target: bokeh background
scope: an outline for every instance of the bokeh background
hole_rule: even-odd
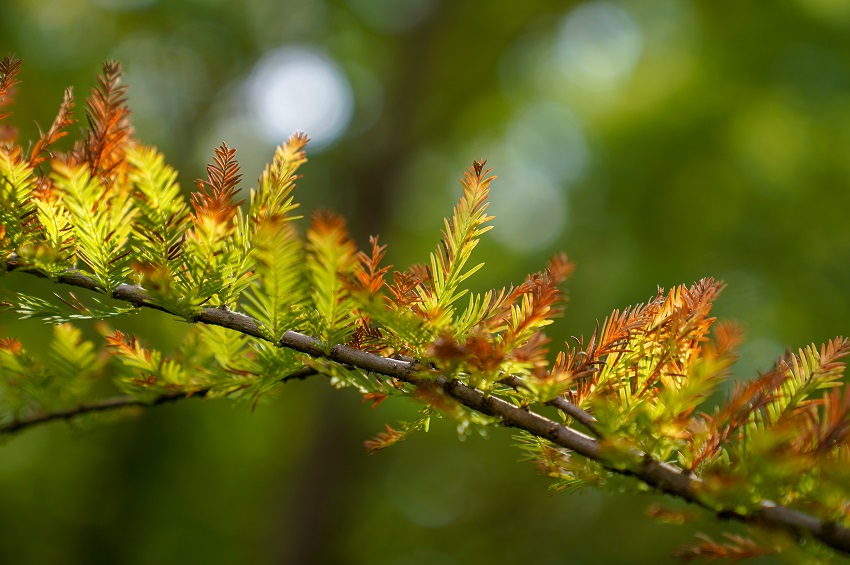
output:
[[[237,148],[248,189],[278,144],[297,128],[313,138],[297,194],[305,212],[322,205],[343,212],[361,245],[378,232],[398,268],[422,261],[437,244],[441,222],[461,193],[457,179],[474,158],[486,157],[498,176],[491,198],[496,227],[479,247],[486,265],[472,283],[481,289],[519,281],[561,249],[576,262],[567,314],[551,331],[555,346],[572,335],[587,335],[610,310],[651,298],[657,289],[712,275],[729,283],[715,311],[744,325],[748,335],[736,372],[742,379],[768,367],[783,350],[849,333],[850,227],[850,4],[844,0],[656,0],[526,1],[372,0],[4,0],[0,5],[0,54],[14,53],[25,61],[13,119],[25,140],[50,123],[68,84],[83,98],[105,58],[123,60],[138,138],[162,148],[189,188],[222,140]],[[653,521],[644,512],[652,497],[636,495],[552,495],[532,464],[521,462],[510,429],[459,437],[452,421],[435,421],[430,432],[372,457],[361,446],[387,422],[414,418],[417,405],[384,403],[374,412],[351,391],[334,391],[319,379],[288,384],[254,411],[224,402],[185,401],[96,427],[55,425],[26,432],[0,449],[0,563],[134,564],[361,563],[397,565],[483,563],[662,563],[697,531],[717,532],[712,522],[677,527]],[[168,346],[184,331],[179,322],[146,312],[126,324],[153,345]],[[3,334],[21,335],[36,352],[48,329],[5,316],[0,321]],[[38,284],[18,274],[0,280],[3,286]]]

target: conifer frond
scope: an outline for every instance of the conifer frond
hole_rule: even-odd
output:
[[[647,329],[647,334],[659,349],[652,373],[642,382],[642,391],[646,391],[658,381],[666,388],[677,388],[683,383],[681,376],[688,374],[688,370],[699,357],[702,345],[715,318],[709,316],[711,307],[724,285],[709,278],[701,280],[690,288],[683,285],[671,290],[661,307],[654,321]]]
[[[799,451],[807,453],[825,454],[843,447],[847,446],[850,435],[850,390],[843,386],[833,388],[829,392],[825,392],[820,400],[811,402],[801,419],[807,422],[800,427],[800,436],[797,442]]]
[[[499,292],[491,291],[482,296],[473,294],[468,308],[455,321],[453,332],[444,331],[428,348],[429,355],[445,369],[441,361],[453,365],[459,360],[466,360],[462,365],[477,387],[489,388],[491,380],[499,380],[506,374],[542,374],[548,363],[545,356],[548,339],[541,331],[561,311],[554,306],[561,298],[559,286],[569,274],[571,265],[563,254],[552,259],[544,271],[530,275],[524,283],[508,292],[504,288]],[[525,384],[531,390],[542,394],[542,390],[536,386],[540,381]],[[549,398],[557,394],[554,390],[547,390],[545,394]]]
[[[21,60],[17,59],[12,56],[5,56],[0,62],[0,108],[11,105],[14,88],[18,82],[16,77],[20,70]],[[0,113],[0,120],[9,116],[11,112],[7,113]],[[5,141],[1,137],[0,141]]]
[[[22,344],[17,338],[5,337],[0,340],[0,394],[0,420],[8,421],[16,418],[27,410],[37,405],[37,400],[45,395],[43,388],[45,377],[44,365],[26,351]]]
[[[659,401],[663,406],[663,411],[681,418],[689,416],[704,399],[716,392],[729,376],[731,367],[737,359],[736,349],[741,337],[741,330],[733,323],[721,323],[714,327],[714,339],[707,339],[695,356],[689,359],[684,371],[687,378],[670,380],[660,393]]]
[[[295,187],[295,182],[298,178],[297,171],[307,160],[304,148],[308,142],[308,137],[300,132],[296,132],[283,144],[276,149],[272,163],[266,167],[259,181],[257,190],[251,192],[251,202],[249,216],[252,225],[256,226],[266,221],[278,222],[283,219],[297,219],[287,215],[299,206],[292,196],[292,192]]]
[[[374,454],[379,451],[405,440],[417,431],[422,430],[428,431],[433,412],[431,408],[425,408],[420,413],[419,417],[411,423],[400,422],[401,428],[397,430],[385,423],[386,432],[380,433],[373,438],[364,442],[364,446],[370,454]]]
[[[364,446],[370,454],[374,454],[381,450],[391,446],[403,440],[404,438],[404,433],[389,426],[389,424],[385,424],[386,432],[378,434],[373,438],[364,442]]]
[[[421,278],[412,270],[400,272],[398,271],[393,272],[393,284],[386,284],[390,295],[386,297],[388,307],[396,311],[404,311],[421,302],[421,296],[415,291],[423,282]]]
[[[742,329],[738,324],[728,321],[718,321],[713,327],[714,342],[716,347],[716,351],[718,355],[726,355],[734,353],[743,341],[744,333]]]
[[[510,317],[506,320],[505,331],[501,338],[501,344],[506,353],[524,346],[534,334],[553,321],[553,317],[560,315],[562,310],[554,307],[562,297],[559,287],[571,273],[573,267],[564,254],[559,254],[552,258],[544,271],[531,275],[524,284],[527,291],[517,295],[521,303],[510,305]]]
[[[244,308],[246,312],[260,322],[272,340],[277,342],[287,330],[299,327],[302,323],[307,295],[307,281],[300,267],[304,264],[304,252],[303,245],[293,227],[287,223],[279,226],[272,223],[264,223],[256,235],[254,241],[253,256],[256,262],[255,266],[256,282],[245,294]]]
[[[736,383],[732,393],[727,401],[721,408],[717,408],[713,416],[704,415],[697,421],[697,425],[702,425],[701,419],[706,422],[709,432],[699,448],[695,450],[696,456],[692,464],[696,466],[700,465],[703,461],[710,460],[721,451],[724,445],[754,419],[758,413],[775,399],[782,384],[789,376],[777,366],[772,370],[745,384]]]
[[[184,364],[186,373],[192,373],[191,380],[194,388],[209,388],[211,397],[224,396],[245,388],[256,382],[263,375],[258,374],[254,356],[254,350],[250,348],[247,336],[215,326],[199,326],[197,330],[187,338],[192,341],[191,347],[184,346],[175,358]],[[194,348],[194,359],[182,349],[190,350]]]
[[[286,330],[298,326],[303,315],[301,302],[306,298],[306,280],[301,269],[304,259],[303,245],[290,222],[298,217],[289,215],[298,206],[292,195],[299,166],[307,161],[304,148],[309,139],[302,133],[296,133],[276,150],[272,164],[267,166],[260,178],[257,191],[251,191],[251,202],[248,217],[251,233],[251,252],[257,284],[253,285],[246,294],[245,310],[261,323],[272,339],[278,340]]]
[[[690,288],[682,285],[670,291],[645,312],[653,314],[643,319],[644,325],[631,333],[629,341],[614,357],[606,358],[606,364],[599,374],[597,385],[609,393],[617,393],[624,404],[632,404],[633,400],[644,396],[653,397],[660,388],[679,389],[686,381],[685,376],[692,365],[699,358],[702,344],[714,319],[708,316],[713,301],[722,289],[722,285],[710,279],[703,279]]]
[[[35,168],[45,161],[53,157],[50,151],[51,146],[60,139],[66,136],[68,132],[64,129],[77,122],[73,113],[74,101],[72,88],[68,87],[65,91],[60,108],[51,126],[47,132],[40,132],[40,136],[34,145],[30,153],[29,163],[31,167]]]
[[[197,307],[214,297],[217,305],[232,306],[252,279],[253,257],[251,253],[251,239],[253,232],[248,220],[243,217],[239,208],[241,201],[234,201],[240,179],[239,165],[235,158],[235,150],[223,143],[215,151],[214,163],[208,165],[208,179],[196,181],[197,190],[191,197],[193,211],[191,215],[192,222],[186,238],[188,252],[182,260],[186,267],[176,273],[182,287],[189,297],[188,302]]]
[[[393,266],[380,266],[386,251],[386,245],[379,245],[377,236],[370,236],[369,240],[371,248],[370,255],[360,250],[357,254],[358,265],[355,267],[354,274],[350,282],[350,292],[357,296],[357,300],[363,302],[363,307],[359,307],[356,313],[359,319],[355,323],[354,330],[347,344],[358,349],[367,350],[377,354],[382,354],[388,349],[386,341],[380,328],[382,316],[378,315],[377,319],[373,319],[372,313],[385,311],[385,304],[378,297],[387,298],[382,293],[384,287],[388,286],[385,280],[385,275]]]
[[[177,270],[177,260],[182,252],[182,244],[186,232],[189,213],[178,184],[176,171],[165,163],[164,156],[153,148],[132,144],[127,148],[127,160],[130,166],[129,180],[135,189],[132,196],[134,205],[138,210],[133,228],[137,243],[139,256],[136,261],[150,264],[155,267]]]
[[[385,285],[385,275],[392,267],[392,265],[384,266],[379,266],[386,253],[386,245],[379,245],[378,240],[378,236],[370,236],[369,241],[371,248],[371,254],[360,251],[356,254],[361,267],[356,273],[356,288],[360,289],[368,293],[369,296],[375,296]]]
[[[38,229],[33,245],[20,250],[20,256],[35,269],[54,280],[63,272],[72,267],[75,248],[75,239],[71,214],[63,203],[62,193],[53,185],[53,181],[48,178],[32,194],[31,201],[36,209],[36,225]]]
[[[94,278],[104,289],[111,290],[126,280],[130,272],[129,256],[133,253],[129,243],[133,219],[136,212],[126,191],[116,191],[97,177],[92,177],[86,167],[55,162],[52,180],[61,192],[63,205],[70,213],[73,223],[77,255],[85,264]]]
[[[751,538],[724,532],[723,536],[728,541],[722,542],[717,542],[705,534],[696,534],[699,543],[681,548],[674,553],[675,557],[685,562],[689,562],[697,560],[708,562],[722,560],[733,563],[743,560],[769,555],[777,552],[778,548],[764,547]]]
[[[788,355],[778,363],[777,370],[782,371],[787,377],[782,383],[780,392],[767,408],[767,415],[770,422],[777,422],[782,419],[794,416],[797,410],[805,408],[809,398],[816,390],[839,386],[845,369],[845,363],[838,361],[850,354],[850,339],[840,337],[832,340],[818,348],[813,344],[804,349],[800,349],[797,355]]]
[[[505,297],[505,290],[504,287],[498,295],[492,290],[483,294],[477,293],[471,293],[469,296],[469,302],[466,308],[457,318],[455,322],[455,333],[459,336],[465,336],[471,333],[474,329],[481,331],[481,326],[485,320],[493,315],[493,312],[503,304]]]
[[[269,385],[283,380],[278,373],[263,374],[259,371],[274,365],[279,370],[286,364],[288,373],[293,368],[300,366],[292,352],[284,352],[268,367],[257,359],[257,348],[249,347],[249,341],[245,335],[214,326],[195,325],[186,335],[173,354],[168,355],[155,349],[143,347],[134,336],[125,336],[121,331],[104,329],[109,351],[120,361],[123,374],[119,376],[119,385],[129,393],[150,400],[172,398],[175,393],[181,393],[187,396],[198,394],[208,399],[221,397],[238,398],[245,396],[256,399],[256,395],[267,390]]]
[[[47,357],[47,367],[55,382],[56,389],[63,391],[55,397],[56,403],[60,406],[71,402],[75,399],[80,398],[91,388],[95,381],[87,376],[100,371],[104,363],[104,359],[98,359],[97,350],[93,342],[84,339],[80,330],[69,323],[62,323],[54,326],[53,339],[50,344],[50,351]]]
[[[348,291],[348,279],[352,276],[357,265],[357,251],[353,242],[349,237],[343,218],[335,214],[321,210],[314,213],[311,226],[307,232],[307,249],[306,264],[309,277],[312,284],[311,297],[314,309],[308,316],[312,329],[329,348],[332,344],[347,342],[349,333],[353,328],[349,317],[353,310]]]
[[[126,97],[127,85],[121,85],[122,72],[120,63],[116,61],[106,61],[103,66],[102,74],[97,76],[98,86],[91,90],[91,94],[87,99],[87,108],[86,113],[89,126],[89,131],[83,145],[80,157],[88,164],[92,177],[112,178],[121,173],[125,165],[125,150],[133,132],[129,118],[130,114]]]
[[[0,232],[0,245],[5,252],[15,252],[20,253],[25,243],[33,238],[37,229],[35,221],[35,206],[31,198],[36,187],[36,180],[31,166],[22,158],[20,148],[16,147],[10,149],[0,148],[0,220],[2,228]]]
[[[262,396],[268,393],[278,384],[292,380],[300,380],[317,373],[306,366],[304,357],[288,349],[278,347],[267,342],[252,340],[250,346],[249,362],[253,373],[257,378],[251,379],[245,382],[244,389],[234,390],[230,394],[244,390],[246,396],[250,397],[254,406]]]
[[[371,318],[366,314],[356,320],[354,328],[346,345],[356,349],[381,355],[391,348],[387,348],[383,333],[379,327],[373,324]]]
[[[423,284],[418,290],[422,299],[421,312],[425,319],[430,321],[438,332],[448,328],[452,321],[454,310],[452,304],[467,292],[458,286],[483,266],[481,263],[465,270],[466,264],[478,242],[480,236],[493,227],[484,225],[494,217],[486,215],[488,204],[489,186],[496,177],[486,177],[492,169],[484,169],[486,161],[476,161],[465,173],[462,182],[464,192],[451,217],[445,219],[441,242],[436,252],[431,254],[431,258],[427,282],[423,277]]]
[[[83,338],[80,330],[67,323],[53,326],[52,337],[37,357],[27,352],[19,340],[12,338],[0,338],[0,422],[8,424],[28,415],[40,414],[79,402],[97,381],[95,377],[99,376],[104,365],[103,359],[97,358],[95,344]]]
[[[187,372],[183,363],[164,357],[160,351],[143,347],[134,336],[125,334],[117,329],[105,335],[108,351],[120,362],[125,374],[118,383],[129,392],[142,397],[153,397],[164,392],[184,391],[190,393],[204,386],[194,386],[193,377],[200,375],[200,371]]]
[[[368,299],[359,305],[363,313],[369,317],[371,322],[381,328],[385,344],[396,353],[404,355],[417,354],[423,346],[433,340],[433,335],[420,314],[421,297],[417,291],[422,282],[421,273],[412,268],[404,272],[393,271],[393,282],[384,284],[388,293],[382,296],[383,302]]]
[[[583,339],[576,339],[578,346],[559,353],[547,379],[558,379],[571,378],[576,387],[569,391],[568,396],[571,401],[584,406],[591,395],[597,388],[601,371],[610,365],[618,365],[624,355],[630,353],[628,346],[631,339],[642,332],[655,317],[663,299],[663,295],[660,291],[658,295],[653,301],[628,308],[622,311],[616,310],[604,320],[601,331],[598,326],[584,346]]]
[[[556,480],[550,487],[551,491],[574,493],[582,491],[592,487],[603,487],[607,481],[606,472],[594,461],[574,456],[570,451],[558,447],[536,436],[526,433],[521,433],[516,436],[518,446],[526,455],[523,459],[533,462],[541,474]]]
[[[802,453],[817,449],[820,442],[823,422],[834,421],[836,432],[841,431],[840,412],[835,412],[840,396],[838,379],[843,375],[845,364],[839,360],[848,354],[850,343],[846,338],[836,338],[818,350],[812,345],[796,355],[789,353],[776,364],[771,371],[746,384],[737,384],[729,400],[712,415],[701,415],[693,424],[694,428],[706,430],[695,437],[697,445],[692,465],[696,466],[710,460],[723,450],[757,432],[773,433],[784,442],[787,430],[795,430],[794,449]],[[812,393],[825,388],[836,388],[835,397],[829,396],[821,400],[811,399]],[[825,403],[830,404],[830,413],[824,412],[824,420],[818,414],[818,406]]]
[[[574,405],[592,412],[597,419],[593,426],[602,437],[619,436],[623,446],[641,447],[664,459],[684,449],[690,437],[688,418],[697,403],[716,390],[727,374],[735,355],[726,349],[721,356],[706,335],[714,320],[709,314],[712,302],[723,287],[711,279],[704,279],[690,287],[679,286],[666,293],[660,290],[656,299],[631,311],[615,312],[591,337],[587,346],[560,353],[552,370],[527,383],[539,393],[561,393]],[[732,344],[732,337],[725,334],[725,349]]]
[[[0,291],[0,295],[6,308],[11,309],[22,319],[39,319],[48,324],[54,325],[79,320],[102,320],[119,316],[135,311],[135,308],[121,305],[108,305],[94,297],[90,299],[95,305],[88,305],[80,301],[75,294],[69,292],[67,298],[55,293],[53,293],[59,304],[50,302],[35,296],[31,296],[23,293]]]
[[[195,181],[197,191],[192,194],[192,205],[194,212],[195,223],[200,224],[206,221],[223,226],[229,225],[242,201],[234,201],[241,178],[239,163],[235,158],[236,150],[228,147],[224,141],[215,151],[214,162],[207,166],[208,179],[204,180],[199,179]]]

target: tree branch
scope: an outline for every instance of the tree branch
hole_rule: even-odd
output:
[[[203,389],[192,393],[186,392],[163,394],[150,401],[141,400],[131,396],[117,396],[90,403],[81,404],[75,407],[49,412],[41,412],[0,425],[0,435],[12,433],[58,420],[70,420],[83,414],[107,411],[130,407],[146,407],[159,405],[194,396],[204,397],[209,389]]]
[[[187,398],[205,398],[210,391],[209,387],[195,391],[187,392],[183,391],[163,394],[151,400],[143,400],[127,395],[116,396],[89,403],[84,403],[77,406],[49,412],[34,413],[22,418],[18,418],[4,424],[0,424],[0,436],[17,432],[37,426],[59,420],[69,421],[80,415],[113,410],[129,407],[150,407],[172,402]],[[303,380],[318,373],[315,369],[308,367],[303,367],[283,377],[279,382],[284,383],[294,380]]]
[[[558,409],[567,415],[584,425],[591,434],[598,439],[602,437],[596,426],[596,420],[592,415],[575,404],[562,397],[558,397],[545,403]],[[524,381],[518,377],[512,375],[505,378],[500,381],[510,386],[516,390],[520,388],[530,389]]]
[[[841,553],[850,554],[850,528],[766,501],[761,502],[758,509],[747,514],[710,507],[699,499],[702,481],[674,466],[637,451],[631,453],[633,463],[628,468],[614,467],[607,461],[597,440],[576,430],[494,396],[485,394],[456,380],[449,380],[415,361],[387,358],[343,345],[335,345],[329,350],[316,338],[288,330],[276,345],[298,351],[314,357],[321,357],[386,376],[390,376],[414,385],[435,384],[448,396],[467,407],[486,415],[499,418],[505,425],[523,430],[600,463],[613,472],[634,477],[656,489],[702,507],[723,518],[780,529],[797,536],[809,535]],[[215,325],[268,341],[257,323],[246,315],[223,308],[206,308],[193,317],[192,321]],[[139,306],[168,311],[152,302],[140,286],[121,284],[110,294],[113,298]],[[93,279],[76,270],[59,276],[59,282],[104,293],[104,289]],[[145,405],[144,402],[129,399],[111,407],[108,400],[95,410],[104,410],[125,405]],[[11,271],[23,267],[14,255],[5,263],[4,270]],[[56,419],[66,419],[83,412],[75,408],[67,416],[57,415],[34,423],[40,423]]]

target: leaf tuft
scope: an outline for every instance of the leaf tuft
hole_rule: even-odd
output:
[[[78,156],[89,165],[92,176],[109,179],[121,174],[126,166],[125,150],[133,132],[129,117],[130,111],[127,105],[126,85],[121,85],[122,72],[120,63],[116,61],[108,61],[103,64],[103,71],[98,77],[98,86],[92,90],[87,102],[86,114],[89,125],[89,133]]]

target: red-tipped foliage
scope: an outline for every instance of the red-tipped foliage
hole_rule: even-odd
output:
[[[579,402],[595,387],[597,373],[606,362],[609,356],[613,356],[611,363],[616,365],[620,355],[627,352],[626,347],[629,341],[636,332],[641,332],[654,319],[663,300],[661,292],[653,301],[620,311],[616,310],[603,322],[601,331],[598,325],[585,347],[583,339],[574,338],[578,345],[558,354],[550,375],[555,376],[569,374],[576,385],[569,393],[570,401]]]
[[[389,305],[395,309],[402,310],[422,301],[416,290],[423,282],[412,269],[407,271],[393,273],[393,282],[387,286],[390,296],[385,297]]]
[[[673,554],[684,562],[699,560],[705,562],[722,560],[727,563],[735,563],[739,561],[777,553],[777,548],[764,547],[752,539],[737,535],[725,533],[726,542],[717,542],[705,534],[696,534],[701,541],[694,545],[683,547]]]
[[[516,324],[508,322],[508,332],[505,341],[509,343],[513,342],[529,328],[534,327],[544,320],[557,316],[562,313],[562,309],[554,307],[563,298],[559,287],[567,278],[573,270],[573,265],[568,260],[565,254],[559,254],[552,258],[544,271],[530,275],[524,284],[524,292],[515,292],[511,294],[515,299],[527,294],[530,298],[524,310],[523,315]]]
[[[374,438],[364,442],[364,446],[370,454],[374,454],[381,450],[386,448],[400,441],[404,435],[403,433],[385,424],[386,432],[384,433],[380,433]]]
[[[16,76],[20,70],[21,61],[10,56],[8,56],[0,60],[0,121],[9,116],[11,112],[2,112],[2,108],[11,104],[14,92],[14,87],[17,83]],[[14,142],[17,137],[17,130],[10,126],[0,125],[0,144],[10,142]]]
[[[380,264],[386,252],[386,245],[378,245],[378,236],[370,236],[369,240],[371,247],[371,254],[367,254],[363,251],[359,251],[357,256],[362,268],[356,274],[356,281],[357,287],[366,291],[373,296],[379,292],[385,284],[385,275],[392,267],[392,265],[381,267]]]
[[[63,99],[56,117],[47,132],[42,132],[38,140],[33,147],[30,156],[30,165],[35,167],[48,159],[53,158],[49,148],[57,141],[67,135],[66,128],[76,122],[73,112],[74,103],[73,92],[70,87],[65,90]]]
[[[844,387],[836,387],[828,393],[824,393],[822,399],[818,402],[819,406],[812,405],[806,415],[809,422],[809,426],[804,426],[801,434],[806,441],[801,447],[802,451],[812,451],[819,454],[829,452],[838,446],[846,445],[850,432],[850,391]]]
[[[754,413],[761,410],[774,400],[783,382],[787,379],[788,375],[780,362],[773,370],[746,384],[737,383],[728,401],[718,410],[714,416],[703,416],[708,424],[711,431],[693,462],[693,467],[697,467],[702,461],[712,459],[730,439],[748,423]]]
[[[18,83],[16,76],[20,69],[21,61],[11,56],[5,56],[0,62],[0,108],[10,105],[12,101],[13,88]],[[0,121],[8,116],[12,113],[0,113]]]
[[[238,184],[242,178],[239,172],[239,165],[235,158],[236,150],[228,147],[224,142],[215,151],[214,163],[207,165],[208,178],[206,181],[199,179],[195,181],[198,191],[192,194],[192,204],[197,222],[202,218],[209,218],[218,224],[228,223],[234,216],[241,201],[234,202]]]
[[[89,165],[92,174],[108,178],[117,174],[126,167],[125,148],[131,137],[133,130],[129,118],[130,113],[125,95],[128,87],[120,84],[122,75],[120,63],[108,60],[103,67],[103,73],[98,76],[98,86],[92,89],[92,94],[87,100],[87,108],[86,113],[90,129],[81,151],[76,153]]]

